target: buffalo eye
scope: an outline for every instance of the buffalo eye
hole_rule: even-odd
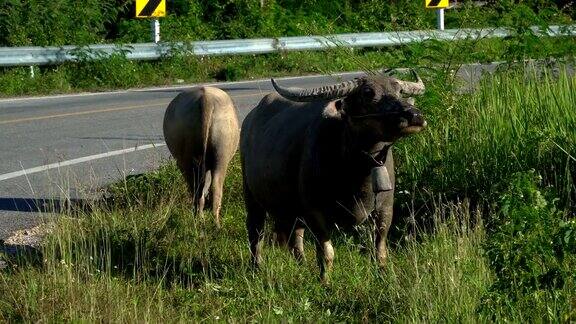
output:
[[[389,110],[395,111],[399,111],[403,110],[404,106],[400,100],[399,101],[397,97],[390,95],[386,95],[382,98],[382,102],[388,103],[387,104],[387,106]]]
[[[375,94],[373,89],[370,87],[363,87],[362,92],[364,98],[369,98],[369,99],[373,98]]]

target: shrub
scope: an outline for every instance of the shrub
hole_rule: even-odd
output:
[[[515,312],[523,313],[527,318],[532,317],[539,319],[550,320],[570,313],[570,300],[576,297],[574,293],[576,275],[573,270],[576,265],[576,220],[565,219],[565,214],[555,206],[558,199],[553,196],[551,192],[540,190],[538,185],[542,179],[533,171],[518,173],[513,176],[509,186],[505,189],[498,203],[499,212],[494,214],[488,227],[488,236],[485,245],[486,253],[496,278],[484,300],[483,308],[494,315],[496,320],[503,313],[513,314]],[[546,307],[541,304],[547,300]],[[544,312],[540,312],[544,309],[549,308]]]

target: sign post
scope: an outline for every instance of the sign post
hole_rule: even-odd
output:
[[[136,0],[136,18],[152,18],[151,23],[152,41],[157,44],[160,40],[160,23],[158,17],[165,17],[166,13],[166,0]]]
[[[425,0],[425,7],[431,9],[436,9],[437,15],[437,29],[440,30],[444,30],[444,9],[448,7],[449,3],[449,0]]]
[[[440,30],[444,30],[444,8],[439,8],[441,9],[437,9],[437,29]]]
[[[151,20],[152,39],[154,43],[158,43],[160,40],[160,23],[158,18],[155,18]]]

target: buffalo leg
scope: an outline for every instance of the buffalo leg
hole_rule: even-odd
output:
[[[197,165],[192,163],[187,165],[178,165],[184,176],[189,192],[194,206],[197,210],[201,191],[200,191],[202,187],[201,182],[200,171]]]
[[[320,269],[320,278],[323,283],[328,283],[329,279],[329,275],[332,269],[334,257],[334,251],[328,229],[323,219],[323,215],[315,214],[310,217],[307,221],[315,240],[317,262]]]
[[[328,236],[320,238],[316,243],[316,251],[317,261],[320,268],[320,278],[322,282],[327,283],[329,282],[329,276],[331,272],[333,264],[334,256],[334,250],[331,241]]]
[[[286,216],[280,216],[272,215],[270,218],[275,219],[274,234],[274,242],[280,247],[286,247],[288,244],[290,231],[286,223],[281,220]]]
[[[289,215],[272,215],[272,218],[276,220],[274,232],[276,237],[275,242],[281,247],[287,246],[296,260],[300,262],[304,260],[304,242],[303,238],[304,234],[304,224],[299,220],[295,220],[291,221]]]
[[[272,220],[274,218],[274,242],[277,246],[282,247],[288,247],[291,242],[290,240],[291,238],[292,232],[294,229],[294,223],[289,213],[279,213],[270,215]]]
[[[198,202],[197,206],[199,214],[202,218],[205,205],[212,179],[211,171],[209,170],[207,171],[206,171],[203,178],[201,182],[202,186],[198,186]]]
[[[247,212],[246,223],[248,235],[252,264],[256,269],[260,264],[262,259],[261,255],[261,251],[264,232],[265,217],[266,213],[264,209],[254,200],[250,191],[246,188],[246,184],[244,184],[244,195],[246,208]]]
[[[377,207],[374,211],[375,229],[375,240],[376,256],[379,266],[383,267],[385,266],[388,254],[387,249],[387,235],[392,222],[393,212],[393,190],[388,192],[383,192],[378,194],[377,199]]]
[[[216,225],[219,229],[221,223],[220,218],[221,204],[223,193],[223,188],[225,175],[226,171],[221,169],[217,169],[213,172],[211,188],[212,196],[212,208],[214,213]]]
[[[290,237],[289,246],[292,253],[295,259],[300,262],[304,261],[305,258],[304,253],[304,227],[297,222],[296,226]]]

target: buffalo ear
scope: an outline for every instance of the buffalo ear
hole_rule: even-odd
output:
[[[342,112],[343,112],[343,105],[342,100],[338,100],[335,102],[335,106],[337,110],[337,111]]]
[[[344,108],[344,103],[342,99],[335,101],[335,106],[337,111],[342,119],[347,120],[349,119],[349,116]]]
[[[344,106],[342,100],[337,100],[332,102],[331,102],[324,108],[322,113],[324,117],[331,118],[336,118],[340,119],[345,113]]]
[[[415,105],[415,99],[414,97],[410,97],[406,99],[407,103],[413,106]]]

